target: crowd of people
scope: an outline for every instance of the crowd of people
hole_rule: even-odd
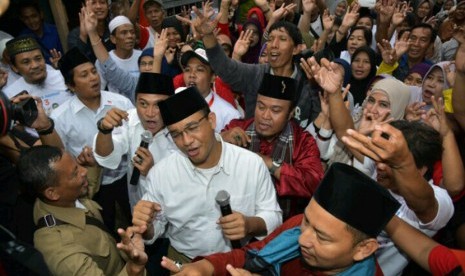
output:
[[[168,17],[162,0],[85,0],[79,12],[80,25],[70,31],[64,48],[54,25],[45,22],[40,6],[34,1],[23,2],[18,15],[25,28],[16,36],[0,31],[0,214],[0,274],[11,275],[202,275],[423,275],[465,275],[465,0],[377,0],[371,7],[368,1],[327,0],[222,0],[216,8],[210,0]]]

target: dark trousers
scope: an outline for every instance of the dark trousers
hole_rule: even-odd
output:
[[[130,225],[132,220],[131,210],[129,203],[127,183],[127,175],[126,175],[111,184],[101,186],[99,192],[94,196],[94,200],[100,204],[102,208],[101,214],[104,221],[104,223],[113,234],[118,242],[120,240],[119,236],[116,231],[116,203],[119,206],[123,217],[122,219]]]

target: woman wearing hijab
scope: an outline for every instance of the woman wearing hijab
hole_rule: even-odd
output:
[[[162,29],[167,29],[168,48],[162,61],[161,73],[170,77],[174,77],[182,72],[182,69],[177,61],[176,57],[179,56],[178,51],[180,50],[178,46],[180,43],[185,42],[186,36],[181,22],[174,17],[169,17],[164,19],[162,25]]]
[[[253,64],[257,64],[259,59],[261,47],[263,46],[261,44],[263,32],[260,23],[257,19],[251,18],[243,24],[242,31],[244,32],[248,30],[252,30],[252,35],[251,35],[249,48],[247,52],[242,56],[241,61],[245,63]]]
[[[352,57],[351,68],[351,77],[349,83],[351,85],[350,90],[354,98],[354,104],[357,104],[361,105],[366,96],[367,92],[368,86],[371,80],[376,74],[376,69],[375,52],[368,46],[364,46],[357,49],[354,53]]]

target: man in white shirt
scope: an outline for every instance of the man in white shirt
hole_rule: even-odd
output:
[[[168,252],[168,256],[188,263],[193,257],[206,255],[216,252],[226,252],[232,250],[230,240],[241,240],[244,244],[252,237],[263,237],[271,232],[282,223],[282,216],[271,179],[267,168],[259,156],[249,151],[222,141],[221,136],[215,133],[216,117],[195,87],[190,87],[159,103],[161,116],[180,152],[175,153],[159,162],[147,175],[148,191],[135,207],[133,215],[133,225],[141,227],[145,238],[151,243],[163,234],[170,239],[171,245]],[[222,217],[219,206],[214,199],[221,190],[229,191],[232,214]]]
[[[215,130],[218,134],[232,119],[237,119],[241,116],[238,110],[225,100],[216,94],[212,89],[216,76],[212,68],[209,63],[205,50],[201,48],[198,48],[194,51],[188,51],[183,54],[181,58],[181,63],[183,67],[183,76],[186,86],[190,87],[195,86],[203,97],[204,97],[211,110],[216,116],[216,126]]]
[[[10,82],[3,92],[10,98],[25,90],[31,95],[41,97],[44,109],[48,115],[60,105],[72,96],[65,84],[63,77],[58,70],[46,66],[45,58],[37,41],[31,37],[18,37],[11,40],[6,43],[6,50],[10,58],[10,65],[13,71],[22,76],[11,84]]]
[[[140,176],[138,185],[129,185],[129,201],[132,208],[142,197],[146,191],[146,185],[145,178],[149,170],[156,164],[169,155],[178,150],[164,125],[158,107],[158,102],[166,99],[175,93],[171,77],[155,73],[141,73],[135,93],[136,95],[136,108],[126,111],[115,107],[108,111],[100,123],[100,128],[105,132],[99,131],[95,138],[93,150],[95,159],[99,165],[111,169],[116,169],[121,162],[122,156],[126,154],[131,157],[135,154],[133,158],[134,162],[128,162],[127,171],[129,177],[135,166],[140,172]],[[148,149],[140,147],[141,135],[145,130],[150,131],[153,136],[153,140],[149,145]]]
[[[134,48],[136,41],[136,37],[134,25],[131,22],[127,17],[120,15],[111,20],[109,24],[110,35],[110,39],[115,46],[115,49],[110,51],[109,55],[119,68],[121,68],[135,76],[139,76],[139,67],[138,60],[141,54],[141,50],[135,50]],[[120,92],[118,87],[113,85],[107,81],[104,77],[105,76],[102,63],[98,60],[95,63],[97,69],[101,77],[101,89],[103,90],[107,87],[108,91],[120,93]]]
[[[93,63],[77,48],[72,48],[60,59],[59,66],[65,80],[69,88],[75,95],[54,111],[51,116],[55,121],[55,127],[62,140],[66,150],[76,157],[80,165],[95,167],[96,164],[92,154],[91,146],[94,138],[98,131],[96,122],[103,117],[107,111],[114,107],[126,110],[134,108],[129,99],[118,94],[100,90],[100,77]],[[103,207],[102,216],[107,227],[114,231],[115,225],[115,203],[117,202],[125,214],[130,218],[130,212],[127,187],[126,172],[126,159],[124,159],[116,170],[104,170],[102,184],[94,199]]]

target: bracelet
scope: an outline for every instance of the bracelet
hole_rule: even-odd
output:
[[[55,123],[54,125],[54,120],[49,117],[50,127],[49,127],[46,129],[41,130],[37,130],[37,133],[41,136],[48,135],[52,133],[54,129]]]
[[[97,127],[99,131],[100,132],[105,135],[110,134],[113,130],[113,128],[109,129],[106,129],[102,128],[101,124],[104,118],[103,116],[102,118],[97,121]]]
[[[102,40],[100,37],[99,40],[97,42],[93,43],[91,41],[91,46],[95,46],[101,43],[102,41]]]
[[[333,135],[333,131],[332,130],[320,129],[317,133],[317,137],[322,141],[327,141],[331,139]],[[326,137],[319,133],[322,132],[320,131],[325,132],[326,135],[330,135],[327,137]]]

